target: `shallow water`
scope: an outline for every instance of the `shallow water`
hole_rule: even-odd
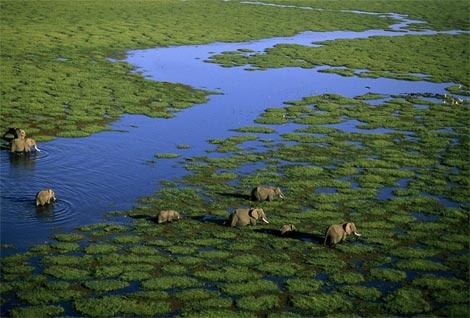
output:
[[[5,150],[0,151],[1,204],[1,243],[12,244],[21,249],[46,241],[54,231],[66,231],[79,226],[103,221],[105,212],[132,209],[139,197],[149,195],[159,189],[159,182],[163,180],[176,180],[186,173],[182,165],[177,163],[187,157],[205,154],[206,150],[215,148],[207,143],[208,139],[229,137],[235,133],[229,130],[248,125],[253,125],[253,120],[268,107],[282,107],[284,101],[300,99],[305,96],[329,93],[335,93],[351,97],[371,92],[385,94],[417,93],[424,92],[442,94],[451,83],[439,84],[424,82],[413,82],[388,79],[373,79],[346,77],[318,72],[321,68],[312,69],[286,68],[261,71],[248,71],[243,68],[224,68],[214,64],[204,62],[210,55],[243,48],[260,51],[279,43],[293,43],[309,45],[313,42],[341,38],[356,38],[377,35],[398,36],[406,33],[377,30],[363,32],[305,32],[295,36],[269,39],[244,43],[215,43],[203,45],[149,49],[129,52],[127,62],[136,65],[136,69],[150,79],[188,84],[194,87],[220,91],[222,95],[212,95],[208,103],[185,110],[172,119],[156,119],[135,115],[126,115],[111,125],[112,130],[85,138],[69,139],[60,138],[39,145],[42,151],[28,157],[13,157]],[[54,188],[58,202],[46,209],[36,209],[34,202],[35,193],[44,188]],[[173,160],[161,159],[152,162],[156,153],[179,153],[182,159]],[[346,124],[341,129],[357,129],[354,123]],[[190,149],[176,149],[179,144],[191,145]],[[282,126],[275,126],[277,132],[282,132]]]

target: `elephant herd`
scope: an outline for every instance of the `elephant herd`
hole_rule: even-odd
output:
[[[269,224],[269,222],[263,209],[258,207],[240,208],[235,210],[223,224],[233,227],[241,227],[249,225],[255,226],[259,220]],[[1,137],[5,140],[10,142],[10,152],[17,155],[28,153],[33,146],[36,151],[40,151],[34,139],[30,138],[26,138],[26,134],[23,129],[11,128]],[[358,237],[362,235],[357,230],[355,224],[350,222],[330,225],[325,232],[324,245],[326,246],[333,247],[337,244],[345,241],[347,235],[353,234]],[[272,201],[277,197],[284,199],[285,197],[283,193],[279,187],[265,186],[257,186],[251,192],[250,201]],[[46,206],[57,200],[53,189],[45,189],[37,192],[35,201],[37,207]],[[158,224],[175,221],[181,219],[179,212],[172,210],[164,210],[157,213],[155,219]],[[284,236],[297,230],[294,224],[286,224],[281,226],[280,230],[280,234]]]
[[[3,134],[2,139],[10,143],[10,152],[14,155],[21,155],[30,153],[32,147],[37,151],[40,151],[35,140],[31,138],[27,138],[25,130],[18,128],[10,128]],[[55,192],[51,189],[40,190],[36,195],[36,206],[44,206],[56,201]]]
[[[233,227],[242,227],[250,225],[254,226],[260,220],[268,224],[270,223],[263,209],[258,207],[254,207],[250,208],[239,208],[229,215],[228,219],[223,224]],[[339,243],[343,243],[346,239],[347,235],[353,234],[358,237],[361,236],[353,222],[345,222],[344,223],[331,225],[326,229],[324,241],[324,245],[330,247],[334,247]],[[258,186],[253,189],[251,193],[251,201],[272,201],[275,197],[286,198],[279,187],[263,186]],[[171,210],[159,211],[155,217],[157,224],[176,221],[182,218],[177,211]],[[297,229],[294,224],[286,224],[281,226],[280,231],[281,237],[298,230]]]
[[[32,150],[30,149],[33,148],[37,151],[40,151],[35,140],[32,138],[27,138],[25,130],[17,128],[9,128],[4,134],[1,138],[10,143],[10,152],[13,154],[20,155],[28,153]]]

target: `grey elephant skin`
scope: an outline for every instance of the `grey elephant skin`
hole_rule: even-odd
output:
[[[350,222],[345,222],[341,224],[334,224],[329,226],[326,231],[325,235],[324,246],[335,247],[336,244],[344,242],[346,239],[347,235],[353,234],[358,237],[361,236],[356,227],[354,223]]]
[[[297,229],[294,224],[285,224],[280,228],[280,232],[282,236],[286,236],[293,233],[297,231]]]
[[[181,217],[179,213],[177,211],[173,210],[163,210],[165,211],[160,211],[156,216],[157,223],[159,224],[169,222],[173,222],[173,221],[181,219]]]
[[[251,200],[254,201],[273,201],[275,197],[279,197],[282,199],[286,198],[279,187],[263,186],[258,186],[253,189],[252,188],[251,196]]]
[[[266,217],[264,210],[261,208],[242,208],[234,211],[230,216],[228,221],[231,227],[241,227],[249,225],[257,225],[257,220],[261,219],[264,223],[269,223]]]
[[[36,195],[36,206],[43,206],[52,202],[50,201],[56,201],[56,199],[54,191],[51,189],[40,190]]]

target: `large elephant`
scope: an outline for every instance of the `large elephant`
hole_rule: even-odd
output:
[[[15,138],[10,141],[10,152],[13,153],[29,153],[30,151],[30,147],[27,141],[26,134],[25,130],[21,129],[14,128],[10,128],[4,136],[9,133],[13,134]]]
[[[181,218],[180,214],[176,211],[172,210],[163,210],[165,211],[161,211],[156,215],[156,219],[158,224],[168,222],[172,222],[172,221],[181,219]]]
[[[254,201],[273,201],[276,196],[278,196],[282,199],[286,198],[279,187],[263,186],[257,186],[252,190],[251,195],[251,200]]]
[[[16,153],[20,154],[23,153],[28,153],[30,152],[30,148],[28,145],[28,144],[24,138],[16,138],[11,141],[10,148],[10,152],[12,153]]]
[[[258,219],[262,219],[261,220],[266,223],[270,223],[269,222],[266,217],[264,210],[261,208],[241,208],[236,210],[230,215],[229,219],[229,223],[231,227],[240,227],[248,225],[256,225]]]
[[[55,202],[57,199],[56,199],[54,191],[51,189],[40,190],[36,195],[36,206],[43,206],[47,204],[50,204],[52,200],[53,201]]]
[[[334,224],[329,226],[326,231],[324,243],[325,246],[333,247],[337,244],[345,241],[347,235],[352,233],[357,236],[361,236],[356,227],[354,223],[349,222],[345,222],[341,224]]]

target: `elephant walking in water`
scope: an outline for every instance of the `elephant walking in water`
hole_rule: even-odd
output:
[[[240,227],[248,225],[256,225],[258,219],[262,219],[261,220],[266,223],[270,223],[269,222],[266,217],[264,210],[261,208],[242,208],[234,211],[229,217],[228,221],[231,227]]]
[[[30,151],[30,147],[26,141],[25,139],[16,138],[11,141],[10,148],[10,152],[13,153],[21,154],[24,153],[29,153]]]
[[[254,201],[273,201],[276,196],[278,196],[282,199],[286,198],[279,187],[263,186],[257,186],[252,190],[251,195],[251,200]]]
[[[40,151],[40,149],[39,149],[35,140],[31,138],[26,138],[25,141],[27,147],[29,147],[29,150],[32,146],[36,151]]]
[[[334,224],[329,226],[325,235],[324,246],[335,247],[336,244],[341,243],[345,241],[347,235],[352,233],[356,236],[361,236],[361,235],[356,228],[355,224],[350,222],[345,222],[341,224]]]
[[[4,138],[4,140],[6,135],[10,134],[14,136],[14,137],[15,138],[10,140],[10,152],[13,153],[19,153],[17,154],[25,153],[29,153],[32,146],[36,151],[40,151],[35,140],[31,138],[26,138],[26,133],[23,129],[11,128],[5,134],[3,138]]]
[[[54,191],[51,189],[40,190],[36,195],[36,206],[43,206],[52,202],[50,201],[56,201],[56,199]]]

